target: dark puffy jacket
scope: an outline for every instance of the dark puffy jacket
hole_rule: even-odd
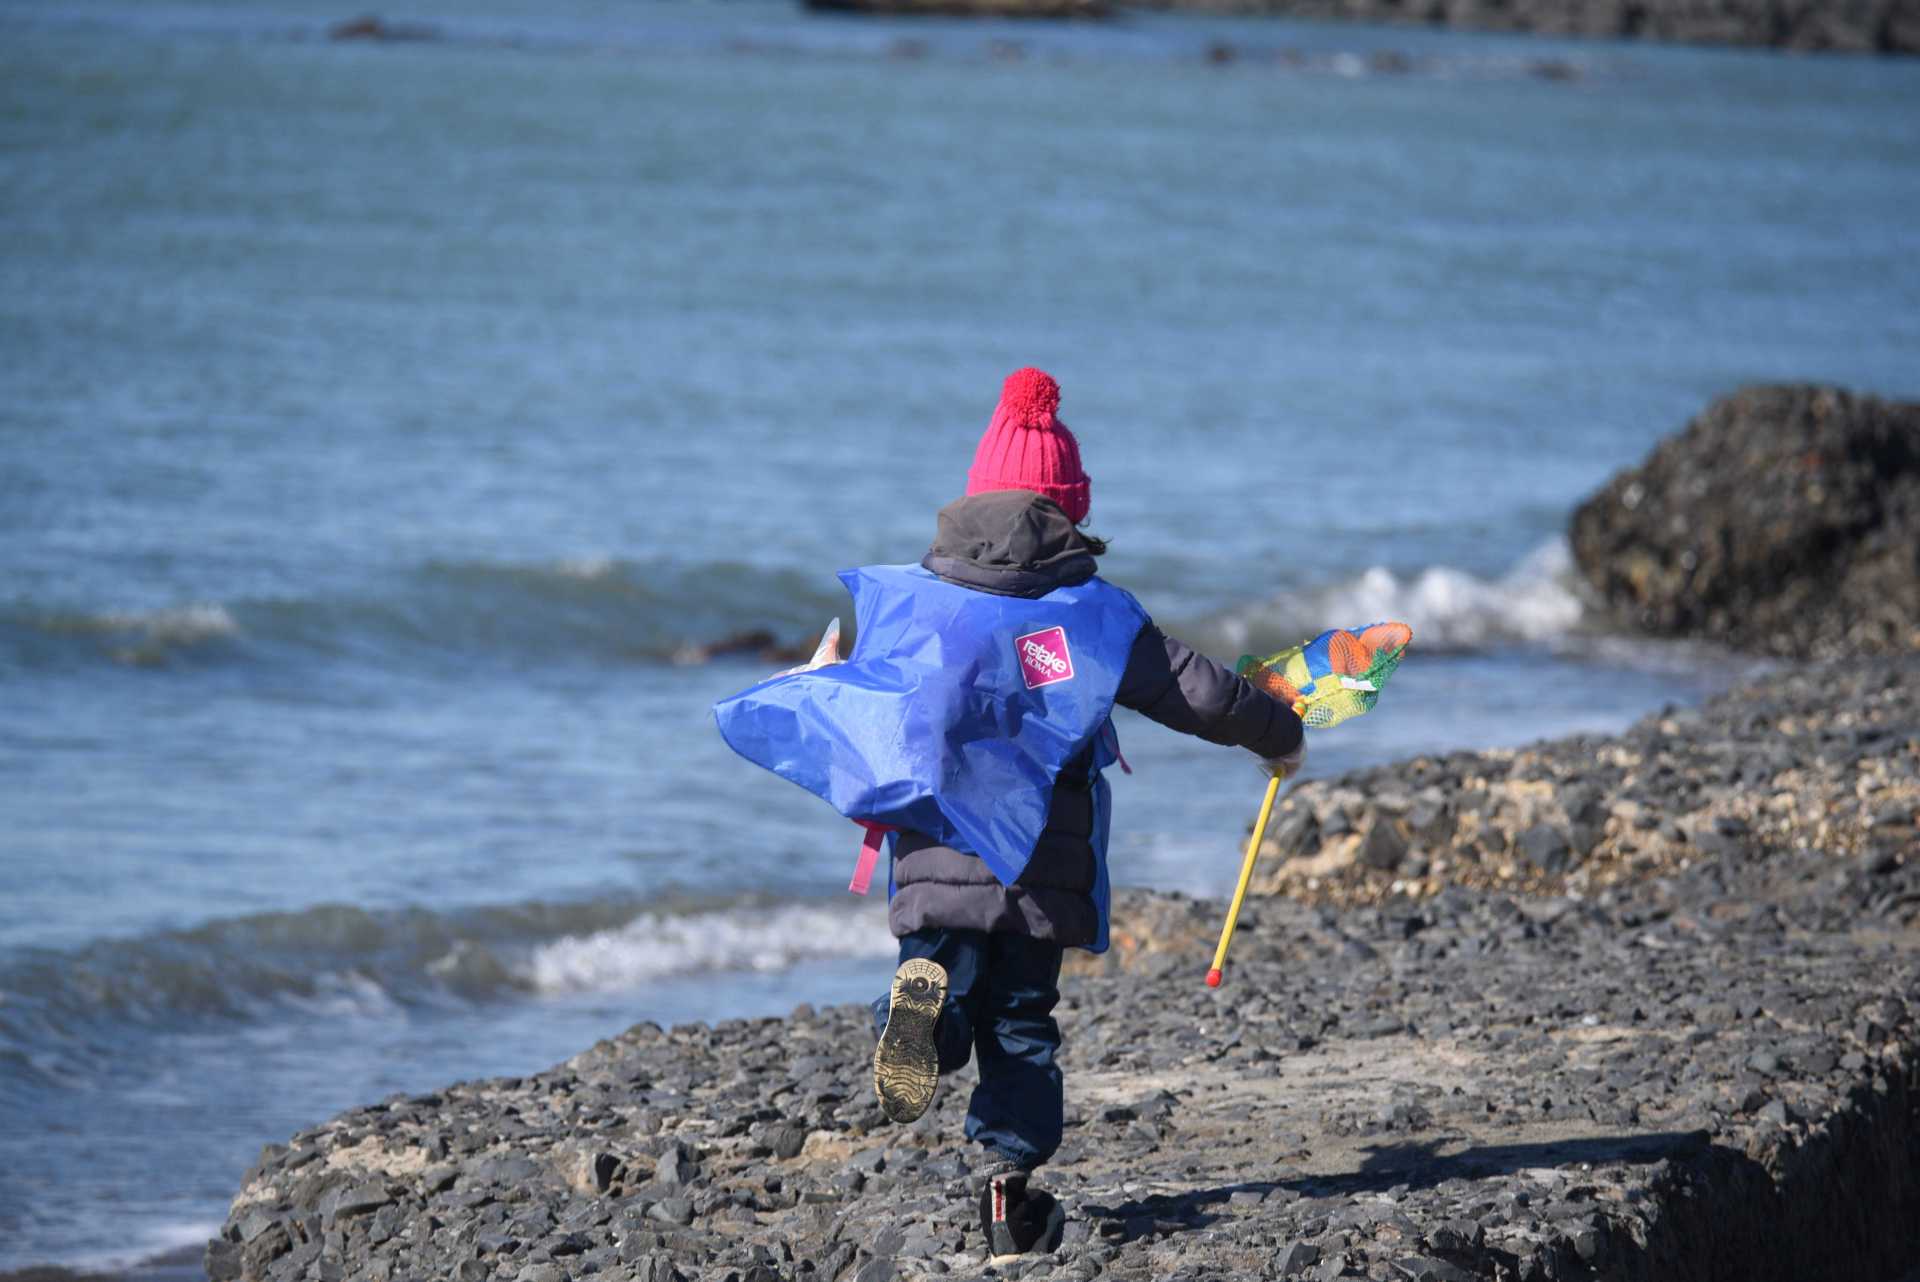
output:
[[[1079,760],[1066,767],[1057,783],[1048,822],[1025,873],[1013,887],[1003,886],[980,859],[907,831],[898,836],[889,924],[897,937],[928,926],[1016,933],[1071,946],[1092,945],[1099,927],[1094,903],[1093,792],[1082,782],[1089,763]],[[999,595],[1034,597],[1093,576],[1098,565],[1086,539],[1055,503],[1025,491],[1008,490],[959,499],[939,511],[937,536],[921,565],[948,582]],[[1282,756],[1301,744],[1303,728],[1293,711],[1148,622],[1135,641],[1117,695],[1117,702],[1169,727],[1220,744],[1246,748],[1263,757]]]

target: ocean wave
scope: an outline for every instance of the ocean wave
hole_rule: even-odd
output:
[[[1225,643],[1221,648],[1263,653],[1291,645],[1330,626],[1349,626],[1391,619],[1410,624],[1421,652],[1473,652],[1505,644],[1553,644],[1575,632],[1583,624],[1585,609],[1575,588],[1571,552],[1563,538],[1542,544],[1503,576],[1490,580],[1453,567],[1430,567],[1405,577],[1382,567],[1370,567],[1353,578],[1313,588],[1207,620],[1201,624]]]
[[[338,904],[215,920],[196,928],[93,943],[77,950],[33,950],[0,969],[0,1080],[24,1075],[55,1084],[78,1082],[80,1065],[131,1029],[266,1028],[288,1020],[390,1020],[409,1008],[625,990],[679,974],[779,970],[809,960],[890,955],[893,945],[881,907],[781,902],[760,895],[723,898],[667,896],[558,903],[534,902],[441,912],[422,909],[374,910]]]
[[[436,561],[373,582],[357,593],[192,602],[144,610],[43,608],[22,601],[0,608],[0,666],[35,668],[103,662],[139,667],[270,661],[292,655],[355,659],[386,665],[493,656],[513,661],[685,662],[738,652],[772,660],[806,652],[826,617],[849,610],[833,576],[725,561],[694,562],[633,561],[602,554],[533,563]]]
[[[218,1216],[206,1219],[148,1223],[122,1221],[118,1231],[126,1235],[116,1242],[98,1245],[90,1243],[61,1261],[66,1267],[87,1273],[102,1272],[124,1274],[133,1279],[197,1276],[207,1242],[219,1233],[223,1222]]]
[[[547,993],[622,990],[668,975],[723,970],[779,971],[808,960],[891,956],[895,948],[882,905],[856,910],[801,905],[765,910],[671,916],[648,913],[617,929],[559,940],[536,949],[521,971],[536,991]]]
[[[227,606],[216,602],[192,602],[146,610],[106,610],[94,612],[57,609],[42,611],[17,606],[0,612],[0,655],[27,664],[44,663],[62,655],[93,654],[127,666],[157,666],[178,655],[209,652],[240,637],[241,625]]]
[[[183,606],[142,612],[109,613],[100,618],[103,630],[141,634],[150,641],[162,644],[195,644],[214,639],[235,636],[239,630],[236,621],[226,608],[218,604],[191,604]]]
[[[850,605],[831,575],[733,562],[656,562],[587,555],[536,563],[433,561],[350,596],[201,602],[144,611],[37,611],[27,604],[0,608],[0,665],[106,661],[146,667],[229,662],[274,662],[301,655],[401,667],[494,658],[524,666],[569,663],[689,663],[735,656],[773,665],[805,658],[827,618],[851,619]],[[1584,617],[1565,540],[1553,540],[1495,580],[1443,565],[1401,575],[1377,566],[1355,576],[1173,625],[1187,639],[1219,653],[1278,648],[1340,622],[1396,618],[1412,623],[1424,651],[1469,651],[1502,644],[1550,642],[1578,630]]]

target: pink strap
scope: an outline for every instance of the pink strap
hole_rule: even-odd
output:
[[[1117,729],[1109,718],[1103,729],[1103,733],[1111,736],[1113,749],[1117,762],[1125,774],[1130,775],[1134,772],[1121,750]]]
[[[892,826],[873,823],[861,820],[854,820],[866,830],[857,859],[855,871],[848,888],[851,893],[864,896],[868,893],[884,837],[895,830]]]

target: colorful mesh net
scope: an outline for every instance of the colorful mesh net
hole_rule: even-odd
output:
[[[1332,629],[1305,643],[1268,657],[1242,656],[1235,670],[1259,689],[1290,704],[1309,728],[1327,728],[1369,711],[1378,701],[1380,691],[1398,666],[1413,635],[1405,623],[1381,621],[1358,631]]]

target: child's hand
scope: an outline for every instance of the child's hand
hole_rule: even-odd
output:
[[[837,616],[830,621],[809,661],[804,664],[773,674],[775,678],[811,671],[843,661],[839,652],[840,638],[840,622]]]
[[[1261,768],[1272,777],[1284,782],[1295,776],[1303,768],[1306,751],[1305,739],[1292,753],[1277,757],[1260,759]]]

